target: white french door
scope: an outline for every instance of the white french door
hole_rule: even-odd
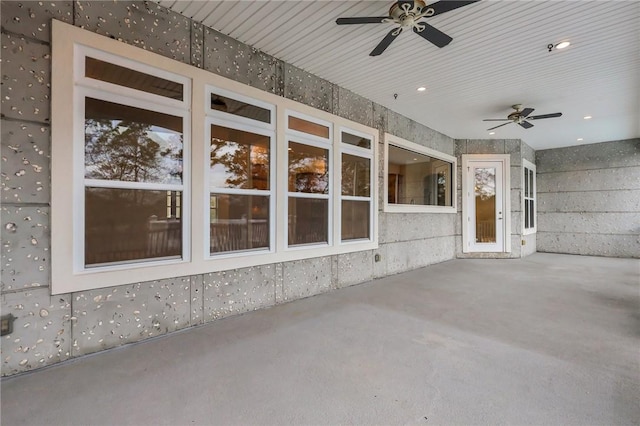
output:
[[[508,182],[509,160],[508,156],[502,155],[464,155],[463,160],[463,252],[510,252],[510,244],[508,244],[510,236],[508,224],[509,220],[508,198],[509,190]]]

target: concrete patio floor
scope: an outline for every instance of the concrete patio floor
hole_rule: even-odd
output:
[[[20,376],[2,380],[1,425],[143,425],[358,424],[375,425],[408,424],[424,425],[447,424],[590,424],[640,424],[640,260],[537,254],[521,260],[456,260],[224,320]]]

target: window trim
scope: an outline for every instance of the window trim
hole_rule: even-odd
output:
[[[398,137],[385,132],[384,139],[384,154],[385,162],[384,166],[383,201],[383,208],[385,213],[457,213],[457,158],[455,157]],[[447,162],[451,164],[451,196],[452,206],[417,205],[398,204],[388,203],[389,149],[389,145],[395,146]]]
[[[286,189],[286,202],[283,207],[285,217],[284,220],[287,225],[284,229],[285,237],[285,251],[306,250],[316,248],[333,246],[336,241],[332,231],[334,227],[334,206],[335,192],[334,183],[340,180],[334,179],[336,172],[335,167],[334,154],[335,148],[334,146],[333,123],[293,110],[286,109],[285,112],[286,128],[285,132],[286,150],[286,178],[287,182]],[[289,190],[288,184],[289,174],[288,164],[289,158],[289,144],[293,142],[299,144],[327,150],[327,166],[329,170],[328,181],[328,190],[327,194],[315,193],[293,192]],[[292,198],[301,198],[321,200],[328,200],[327,212],[328,216],[327,231],[327,241],[323,242],[303,244],[289,244],[289,228],[288,224],[289,218],[289,200]],[[295,117],[316,124],[328,127],[330,137],[326,138],[289,128],[289,117]]]
[[[375,187],[377,187],[377,177],[374,173],[375,167],[374,163],[375,151],[376,146],[374,145],[375,141],[366,134],[350,128],[342,126],[336,130],[339,137],[339,149],[336,157],[339,158],[338,176],[339,176],[338,182],[342,183],[342,158],[343,154],[351,155],[356,157],[369,159],[370,163],[370,174],[369,178],[370,192],[368,197],[358,196],[348,196],[342,195],[342,189],[340,184],[338,197],[339,201],[337,207],[341,213],[337,216],[342,218],[342,201],[368,201],[372,207],[374,201],[373,196]],[[373,227],[375,211],[370,206],[369,229],[369,238],[352,239],[344,240],[342,237],[342,221],[337,225],[338,231],[338,240],[343,244],[350,244],[365,241],[372,241],[375,230]],[[342,141],[342,132],[369,139],[371,141],[370,148],[359,147]]]
[[[74,48],[74,71],[81,73],[72,75],[74,87],[72,99],[74,103],[73,114],[73,172],[83,176],[74,180],[73,225],[71,230],[74,242],[72,252],[73,273],[80,275],[102,272],[118,271],[169,264],[189,262],[191,255],[189,230],[191,229],[189,208],[191,199],[191,192],[188,178],[191,173],[191,133],[190,129],[191,119],[186,101],[179,101],[127,87],[92,79],[86,77],[84,65],[87,52],[92,54],[88,56],[111,61],[117,65],[128,67],[131,61],[75,43]],[[84,177],[85,169],[84,123],[86,98],[90,98],[180,117],[183,125],[182,185],[170,184],[90,179]],[[170,258],[142,259],[92,266],[85,266],[85,191],[87,187],[95,187],[121,189],[156,190],[179,190],[182,194],[182,250],[180,258]],[[190,99],[191,81],[178,74],[162,70],[156,75],[154,67],[141,65],[131,68],[152,75],[183,83],[183,99]]]
[[[52,24],[52,50],[51,203],[51,294],[61,294],[206,273],[377,249],[378,245],[377,221],[378,217],[378,129],[367,126],[174,60],[140,48],[53,19]],[[190,126],[190,154],[184,154],[184,159],[191,159],[190,171],[183,174],[183,185],[189,188],[191,197],[183,200],[183,220],[190,220],[190,226],[185,236],[190,238],[190,243],[184,243],[189,255],[184,259],[158,262],[152,261],[124,265],[116,270],[89,270],[81,273],[74,269],[72,254],[80,237],[71,232],[79,205],[77,195],[84,184],[84,175],[78,176],[78,169],[84,171],[84,151],[77,149],[78,141],[84,141],[83,133],[78,135],[77,117],[85,117],[80,105],[69,106],[69,95],[76,96],[77,83],[68,71],[68,64],[76,66],[78,55],[77,46],[102,52],[121,59],[124,66],[131,63],[138,64],[137,70],[144,72],[149,67],[180,76],[190,82],[191,88],[183,98],[190,101],[185,104],[190,116],[186,123]],[[250,103],[263,102],[274,105],[272,123],[276,135],[274,157],[271,161],[275,209],[274,224],[276,231],[273,243],[275,250],[268,252],[235,252],[231,255],[221,255],[210,258],[204,235],[209,205],[203,194],[210,194],[205,164],[207,160],[206,133],[209,97],[208,86],[217,88],[224,87],[227,94],[245,96]],[[302,118],[306,117],[332,124],[330,134],[333,166],[340,151],[338,130],[341,126],[364,133],[372,140],[372,178],[377,184],[373,186],[371,207],[373,235],[370,241],[340,242],[337,221],[340,190],[335,165],[331,174],[332,208],[328,214],[333,222],[329,232],[332,237],[332,245],[308,247],[296,245],[289,250],[282,230],[286,223],[287,183],[287,158],[281,152],[287,143],[287,124],[286,111],[291,111]],[[116,86],[113,93],[124,93],[132,99],[139,99],[135,89]],[[239,117],[233,117],[226,125],[240,122]],[[69,158],[75,167],[69,171]],[[164,97],[143,92],[149,96]],[[306,140],[313,136],[304,134]]]
[[[536,234],[538,221],[537,218],[537,178],[536,165],[523,158],[522,163],[521,175],[522,183],[521,211],[522,213],[522,234],[527,235]],[[524,171],[528,169],[533,172],[533,197],[527,197],[525,193],[525,182]],[[534,226],[527,228],[525,222],[525,212],[526,200],[532,200],[534,208],[533,210]]]

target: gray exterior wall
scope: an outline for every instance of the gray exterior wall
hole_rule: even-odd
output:
[[[151,2],[101,1],[53,2],[1,1],[2,35],[2,192],[2,282],[0,290],[2,315],[15,315],[14,332],[1,338],[2,376],[28,371],[76,357],[235,315],[455,258],[457,218],[455,214],[390,214],[379,212],[379,251],[367,251],[125,285],[54,296],[50,294],[50,122],[51,67],[50,21],[54,18],[279,95],[378,129],[380,133],[379,150],[383,152],[383,134],[387,132],[454,156],[454,140],[333,84],[252,48]],[[380,186],[385,172],[382,157],[379,169]],[[380,262],[374,262],[375,254],[380,254]]]
[[[640,138],[556,149],[544,150],[536,152],[538,205],[538,251],[547,252],[618,257],[640,257]]]
[[[518,139],[465,140],[467,139],[455,140],[455,153],[458,163],[457,180],[458,210],[456,224],[456,257],[461,258],[518,258],[527,256],[536,252],[536,234],[522,235],[522,223],[523,219],[522,204],[523,190],[522,186],[523,168],[523,159],[535,164],[535,152],[529,145]],[[511,229],[510,233],[511,243],[511,253],[463,253],[462,246],[462,158],[463,154],[510,154],[510,199]]]

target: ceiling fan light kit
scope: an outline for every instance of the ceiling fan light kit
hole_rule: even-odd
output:
[[[482,121],[507,121],[507,122],[491,128],[487,129],[489,131],[493,130],[511,123],[516,123],[527,130],[535,126],[527,120],[534,120],[552,118],[561,117],[562,113],[558,112],[558,113],[545,114],[533,116],[529,115],[534,111],[534,108],[523,108],[522,104],[516,104],[511,106],[515,111],[509,114],[506,119],[485,119]]]
[[[335,22],[339,25],[362,24],[393,23],[399,26],[391,30],[373,50],[369,56],[377,56],[383,53],[396,38],[406,29],[411,28],[413,32],[440,48],[444,47],[452,41],[451,37],[430,25],[427,22],[419,20],[447,12],[476,2],[481,0],[468,0],[464,1],[452,0],[444,0],[431,4],[427,6],[424,0],[399,0],[390,7],[388,16],[374,17],[356,17],[338,18]]]

